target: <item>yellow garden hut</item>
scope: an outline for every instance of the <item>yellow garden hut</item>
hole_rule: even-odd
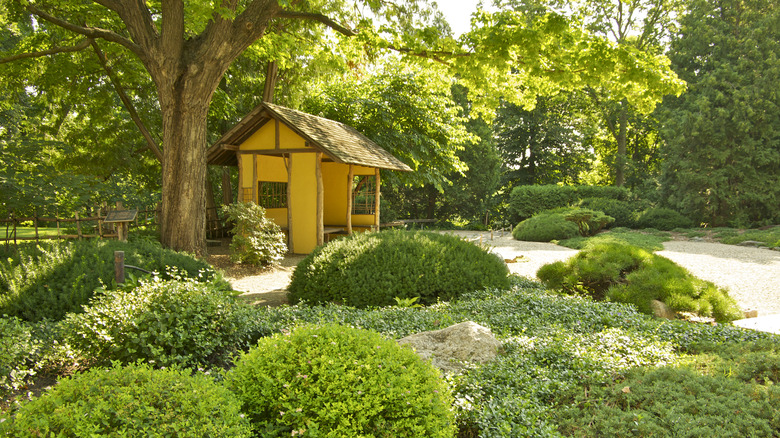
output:
[[[266,208],[267,216],[288,233],[288,249],[293,253],[306,254],[325,242],[326,236],[335,233],[351,233],[355,230],[379,229],[380,169],[411,171],[409,167],[356,130],[342,123],[265,102],[253,110],[208,150],[209,164],[238,166],[239,180],[238,195],[241,202],[253,201]]]

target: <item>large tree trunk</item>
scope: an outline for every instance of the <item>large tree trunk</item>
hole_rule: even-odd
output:
[[[206,156],[206,133],[208,102],[204,104],[200,97],[182,95],[172,108],[163,108],[164,161],[162,173],[162,217],[160,223],[162,244],[166,247],[176,250],[193,252],[201,256],[205,251],[206,212],[205,188],[207,171]]]

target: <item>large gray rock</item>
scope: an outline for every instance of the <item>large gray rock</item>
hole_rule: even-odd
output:
[[[417,354],[425,360],[432,359],[432,364],[444,372],[456,372],[462,369],[469,363],[483,363],[494,359],[497,355],[501,344],[493,335],[490,329],[470,321],[468,321],[439,330],[419,333],[398,340],[399,344],[412,346]]]
[[[654,316],[667,319],[673,320],[677,319],[676,313],[664,303],[658,300],[652,300],[650,304],[654,314]]]

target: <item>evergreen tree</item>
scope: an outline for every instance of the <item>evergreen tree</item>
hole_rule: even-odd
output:
[[[689,92],[681,97],[668,99],[662,112],[665,128],[666,145],[663,190],[670,205],[703,222],[715,225],[757,225],[780,222],[780,7],[775,0],[698,0],[691,3],[689,13],[682,19],[680,33],[673,38],[670,54],[675,71],[689,84]]]

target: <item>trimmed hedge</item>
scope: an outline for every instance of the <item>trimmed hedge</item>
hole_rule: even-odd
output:
[[[731,321],[742,316],[735,302],[727,293],[710,282],[696,278],[686,270],[670,260],[634,246],[618,243],[604,243],[589,246],[567,261],[545,265],[538,270],[537,277],[549,288],[575,294],[584,293],[596,299],[609,299],[614,301],[633,304],[643,313],[654,314],[650,303],[654,300],[662,301],[675,311],[690,312],[713,317],[718,321]]]
[[[549,212],[538,214],[519,223],[513,230],[512,235],[517,240],[526,241],[549,242],[553,240],[562,240],[571,238],[579,235],[578,228],[575,223],[566,219],[566,214],[559,212]]]
[[[653,228],[658,230],[669,231],[678,228],[691,228],[694,224],[692,220],[674,210],[666,208],[657,207],[644,210],[638,214],[635,223],[637,228]]]
[[[580,201],[579,206],[585,208],[600,211],[609,216],[613,217],[615,221],[607,227],[623,227],[630,228],[635,225],[635,220],[638,210],[638,203],[608,198],[585,198]]]
[[[391,230],[375,233],[358,233],[329,243],[316,249],[299,263],[292,276],[288,297],[293,304],[303,301],[313,304],[332,302],[358,307],[385,306],[396,303],[395,298],[403,300],[419,297],[419,303],[424,305],[456,299],[463,293],[488,287],[505,288],[509,286],[508,268],[501,258],[471,243],[454,236],[429,232]]]
[[[452,437],[456,431],[450,390],[438,371],[428,362],[423,361],[409,348],[400,346],[394,341],[385,339],[377,333],[339,325],[327,324],[323,326],[298,327],[291,333],[262,339],[257,345],[237,360],[236,365],[226,376],[228,387],[243,401],[244,411],[261,437],[297,436],[358,437]]]
[[[175,369],[158,370],[144,364],[124,366],[115,365],[109,369],[96,368],[63,380],[42,396],[25,403],[14,416],[0,423],[0,435],[18,437],[89,437],[106,436],[119,437],[158,436],[193,437],[252,437],[249,422],[240,414],[240,404],[228,390],[218,385],[209,377]]]
[[[540,212],[557,208],[566,207],[574,205],[584,198],[602,198],[626,201],[630,196],[628,189],[622,187],[606,186],[584,186],[532,185],[515,187],[511,192],[508,209],[512,222],[518,221],[529,218]]]
[[[103,287],[114,288],[114,251],[125,251],[125,264],[141,267],[146,270],[158,272],[162,278],[180,275],[204,281],[218,282],[222,288],[230,288],[229,284],[205,262],[190,255],[162,248],[159,243],[147,241],[124,242],[104,240],[88,240],[68,242],[50,242],[18,246],[18,253],[12,253],[0,259],[0,315],[5,314],[33,322],[44,319],[61,320],[68,313],[78,313],[94,294],[96,289]]]

